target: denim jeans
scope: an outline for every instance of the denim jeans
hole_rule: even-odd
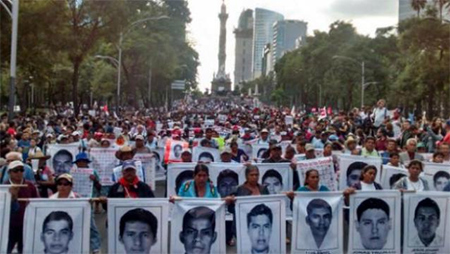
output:
[[[91,252],[98,251],[101,249],[101,237],[94,220],[94,214],[92,210],[91,215],[90,236],[90,246]]]

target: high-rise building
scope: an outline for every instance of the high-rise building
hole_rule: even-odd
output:
[[[413,9],[412,4],[412,0],[399,0],[399,22],[406,19],[417,16],[417,11]],[[443,19],[450,20],[450,12],[449,8],[444,7],[443,13]],[[434,6],[438,9],[439,9],[438,5],[438,1],[432,0],[427,0],[427,6]],[[421,10],[420,13],[421,16],[425,14],[425,12],[426,6],[425,9]]]
[[[276,22],[273,26],[273,32],[272,55],[273,53],[271,66],[267,66],[269,72],[273,69],[277,60],[278,60],[287,52],[296,49],[296,42],[300,37],[303,42],[306,38],[307,34],[307,23],[303,21],[297,20],[282,20]]]
[[[272,43],[273,39],[273,24],[277,21],[283,20],[284,16],[276,12],[260,8],[256,8],[254,17],[253,40],[253,48],[252,52],[253,56],[252,66],[253,74],[253,78],[257,78],[261,75],[262,71],[262,61],[264,52],[264,48],[267,43]]]
[[[234,86],[241,88],[240,84],[244,81],[250,80],[253,78],[252,65],[253,31],[253,10],[249,9],[242,11],[239,20],[238,27],[234,31],[235,36],[236,40],[235,49],[235,59],[234,82]]]

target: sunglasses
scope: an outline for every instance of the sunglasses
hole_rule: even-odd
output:
[[[20,172],[24,172],[24,168],[13,168],[15,169],[11,169],[11,171],[16,173]]]
[[[60,186],[71,186],[71,183],[65,182],[58,182],[57,185]]]

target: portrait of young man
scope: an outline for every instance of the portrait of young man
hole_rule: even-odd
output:
[[[390,236],[391,225],[390,212],[390,207],[384,200],[376,198],[369,198],[360,203],[356,211],[357,219],[355,223],[356,229],[360,236],[360,241],[364,249],[371,250],[382,250]]]
[[[346,179],[347,187],[352,187],[354,184],[359,183],[360,179],[361,172],[364,167],[368,165],[367,164],[363,162],[352,162],[347,169],[346,174]]]
[[[178,144],[176,144],[173,148],[173,154],[176,159],[179,159],[181,156],[182,150],[182,146]]]
[[[67,212],[61,211],[54,211],[49,214],[44,220],[42,228],[41,236],[41,240],[44,246],[44,253],[53,254],[61,254],[72,253],[69,249],[69,244],[72,239],[74,235],[73,230],[73,221],[71,217]]]
[[[259,204],[254,207],[247,215],[247,232],[250,239],[251,253],[257,253],[262,254],[267,253],[271,253],[270,246],[270,242],[272,231],[273,220],[273,216],[272,212],[270,208],[264,204]]]
[[[283,181],[282,177],[280,173],[273,169],[269,169],[271,170],[266,171],[263,176],[262,179],[262,185],[267,186],[267,188],[269,192],[269,194],[280,194],[283,189]]]
[[[62,149],[64,150],[59,150],[53,157],[52,161],[54,170],[56,175],[62,174],[65,173],[69,173],[73,165],[72,160],[73,162],[73,156],[69,151]]]
[[[218,176],[217,179],[217,187],[221,197],[225,197],[231,195],[236,187],[239,183],[239,177],[237,173],[229,169],[224,169],[226,170],[221,171]]]
[[[440,225],[440,218],[441,212],[439,207],[437,203],[433,200],[429,198],[425,198],[418,203],[415,209],[414,214],[414,224],[417,234],[411,239],[410,244],[411,246],[424,247],[440,247],[444,245],[443,237],[435,233]]]
[[[182,230],[179,235],[180,242],[184,245],[185,253],[188,254],[207,254],[211,253],[211,248],[217,238],[217,232],[215,232],[216,220],[215,212],[211,209],[206,207],[201,206],[193,208],[186,212],[183,218],[182,226]]]
[[[330,205],[326,201],[322,199],[314,199],[309,202],[306,208],[307,214],[306,219],[305,217],[306,223],[310,229],[312,236],[314,240],[314,247],[318,249],[323,249],[326,244],[330,245],[332,241],[324,242],[332,222],[332,209]]]
[[[149,211],[141,208],[138,208],[127,211],[120,219],[119,232],[119,242],[123,244],[126,254],[146,254],[150,253],[152,247],[157,241],[157,237],[158,221],[156,217]]]

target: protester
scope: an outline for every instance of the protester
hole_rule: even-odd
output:
[[[184,183],[178,191],[178,196],[183,197],[190,197],[211,198],[220,198],[219,194],[216,188],[210,180],[209,177],[209,170],[207,166],[203,164],[197,164],[194,169],[193,180],[188,181]]]
[[[427,181],[419,176],[420,174],[423,170],[423,164],[421,161],[417,160],[413,160],[408,164],[407,168],[410,176],[406,176],[397,181],[394,185],[394,189],[413,191],[427,191],[430,189]]]

